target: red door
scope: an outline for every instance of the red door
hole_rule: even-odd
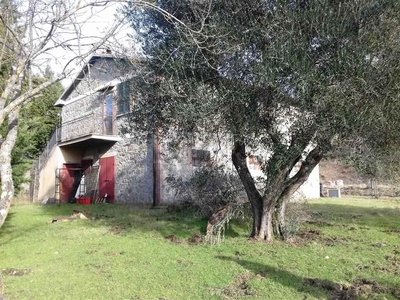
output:
[[[60,202],[64,203],[69,201],[70,199],[74,197],[73,192],[74,183],[75,179],[75,169],[77,168],[77,164],[64,164],[63,168],[60,169]]]
[[[107,202],[111,203],[114,202],[115,196],[115,187],[114,168],[114,164],[115,160],[114,157],[108,157],[106,158],[100,158],[100,163],[99,186],[99,196],[104,197],[106,193],[107,195]]]

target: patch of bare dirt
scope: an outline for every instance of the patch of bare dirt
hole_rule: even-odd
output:
[[[336,225],[334,223],[321,220],[307,220],[306,223],[311,224],[317,225],[320,226],[332,226]]]
[[[198,233],[195,233],[191,235],[187,240],[188,243],[194,245],[202,244],[204,241],[204,236]]]
[[[342,284],[333,282],[326,280],[315,278],[307,278],[304,280],[304,284],[316,287],[327,291],[330,295],[329,300],[354,300],[360,297],[363,297],[368,299],[374,294],[386,293],[392,295],[396,298],[400,298],[400,288],[391,287],[387,287],[379,284],[376,281],[367,279],[359,279],[355,280],[349,284]]]
[[[299,247],[303,247],[307,245],[308,243],[307,241],[301,238],[297,237],[292,237],[288,238],[286,242],[291,245],[294,246]]]
[[[395,275],[400,275],[400,258],[395,256],[387,255],[386,254],[385,258],[388,263],[387,265],[377,265],[377,263],[373,260],[369,262],[371,264],[367,265],[364,265],[360,264],[355,267],[360,270],[365,269],[371,269],[382,272],[386,272],[391,273]]]
[[[301,229],[300,229],[296,236],[288,238],[287,241],[290,244],[294,246],[306,246],[309,242],[316,241],[320,241],[322,238],[322,233],[320,230],[314,229],[303,228]]]
[[[321,238],[322,236],[322,231],[321,231],[317,229],[313,229],[303,228],[304,229],[300,229],[297,235],[301,238],[307,240],[312,240],[310,241],[322,239]]]
[[[288,239],[289,243],[296,246],[304,246],[311,242],[317,242],[322,243],[328,246],[333,246],[339,244],[351,242],[355,242],[355,239],[348,237],[335,236],[331,236],[325,237],[321,230],[315,229],[304,228],[300,229],[296,236]]]
[[[328,280],[325,280],[317,278],[307,278],[304,280],[304,284],[319,288],[329,291],[334,291],[342,289],[342,285],[337,283],[332,282]]]
[[[400,228],[395,228],[391,229],[384,230],[381,232],[390,233],[400,234]]]
[[[222,298],[225,299],[238,299],[242,297],[249,296],[255,296],[256,292],[252,290],[248,282],[252,279],[253,275],[248,271],[244,271],[246,272],[241,273],[236,276],[235,281],[228,286],[222,289],[221,294]]]
[[[347,243],[352,242],[357,242],[357,240],[353,238],[349,237],[336,236],[332,236],[330,237],[324,238],[323,241],[327,246],[333,246],[339,244]]]
[[[182,243],[183,241],[183,239],[179,238],[174,235],[168,235],[170,236],[166,236],[165,239],[167,239],[171,241],[171,242],[178,243]]]
[[[103,254],[110,256],[121,255],[122,255],[126,252],[123,251],[108,251]]]
[[[97,250],[93,249],[91,250],[86,250],[85,253],[88,254],[93,254],[99,252]]]
[[[388,272],[392,273],[396,275],[400,275],[400,257],[398,256],[394,256],[386,255],[385,258],[387,261],[388,262],[387,271]]]
[[[12,276],[22,276],[27,275],[31,273],[31,269],[25,268],[27,269],[20,269],[10,268],[6,268],[8,269],[4,269],[2,272],[3,275]]]
[[[190,237],[186,239],[177,237],[174,235],[169,235],[164,238],[174,243],[182,244],[183,243],[191,245],[195,245],[202,244],[204,241],[204,236],[199,233],[195,233],[190,236]]]
[[[111,233],[117,235],[121,234],[121,232],[125,229],[127,228],[124,226],[114,226],[110,228],[109,231]]]

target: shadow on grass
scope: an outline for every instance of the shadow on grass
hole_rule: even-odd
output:
[[[15,212],[11,212],[11,210],[8,214],[6,219],[2,227],[1,228],[0,234],[2,235],[8,233],[12,232],[15,227],[15,225],[12,225],[12,219],[15,218]]]
[[[15,213],[13,212],[9,212],[6,219],[4,224],[3,225],[0,229],[0,238],[1,240],[0,245],[3,245],[14,239],[16,237],[12,237],[6,240],[3,239],[6,237],[8,237],[13,235],[13,234],[17,229],[15,225],[13,225],[13,222],[12,222],[15,217]],[[20,233],[21,236],[24,233]]]
[[[289,288],[293,288],[302,293],[307,293],[317,298],[321,298],[327,292],[321,289],[313,288],[304,284],[305,278],[295,275],[285,270],[263,264],[250,261],[246,260],[237,259],[232,257],[224,256],[218,256],[215,258],[225,261],[229,261],[234,262],[240,265],[244,268],[251,272],[255,275],[261,276],[272,280],[280,284]]]
[[[2,227],[0,229],[0,246],[7,245],[5,244],[9,243],[18,238],[24,236],[29,233],[33,231],[37,230],[46,225],[45,224],[41,225],[39,225],[35,224],[26,228],[21,229],[21,227],[14,225],[14,219],[17,213],[13,212],[9,212],[6,220]]]
[[[279,284],[298,291],[298,292],[308,294],[318,299],[328,296],[328,299],[333,300],[351,300],[359,299],[360,295],[365,296],[369,299],[375,295],[373,294],[387,294],[396,297],[400,296],[400,289],[395,286],[384,286],[379,284],[373,280],[363,279],[358,279],[349,284],[343,284],[324,279],[314,278],[308,278],[299,276],[282,269],[259,263],[226,256],[218,256],[215,258],[225,261],[235,262],[254,274],[255,276],[264,277],[274,281]],[[308,299],[305,295],[303,299]]]

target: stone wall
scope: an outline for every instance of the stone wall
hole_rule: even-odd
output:
[[[184,181],[189,179],[200,166],[196,166],[193,164],[192,153],[192,149],[199,150],[208,150],[210,154],[210,164],[223,165],[227,171],[233,171],[233,166],[230,157],[231,149],[229,140],[225,139],[224,141],[210,141],[206,142],[198,140],[191,145],[184,146],[179,149],[170,149],[168,141],[164,140],[160,145],[160,170],[161,198],[163,203],[172,203],[175,199],[176,191],[169,186],[165,179],[169,176],[172,176],[176,178],[182,178]]]
[[[153,141],[139,141],[127,134],[123,135],[120,134],[122,141],[117,142],[110,150],[116,153],[115,180],[115,186],[116,198],[118,202],[141,203],[152,203],[153,199]],[[117,118],[117,123],[119,130],[126,125],[126,116],[121,116]]]

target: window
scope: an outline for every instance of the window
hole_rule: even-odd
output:
[[[112,117],[113,113],[113,94],[111,93],[107,94],[106,93],[105,100],[105,117]]]
[[[257,158],[257,157],[251,155],[249,156],[248,157],[248,166],[249,170],[261,170],[261,165],[258,159]]]
[[[207,166],[211,164],[211,160],[210,151],[206,150],[202,150],[192,149],[191,151],[192,165],[196,167]]]
[[[117,109],[117,113],[118,115],[123,114],[130,112],[130,81],[126,81],[121,83],[118,86],[118,94]]]
[[[111,135],[114,133],[113,126],[113,95],[112,93],[109,93],[105,95],[104,106],[104,122],[105,134],[110,135]]]

